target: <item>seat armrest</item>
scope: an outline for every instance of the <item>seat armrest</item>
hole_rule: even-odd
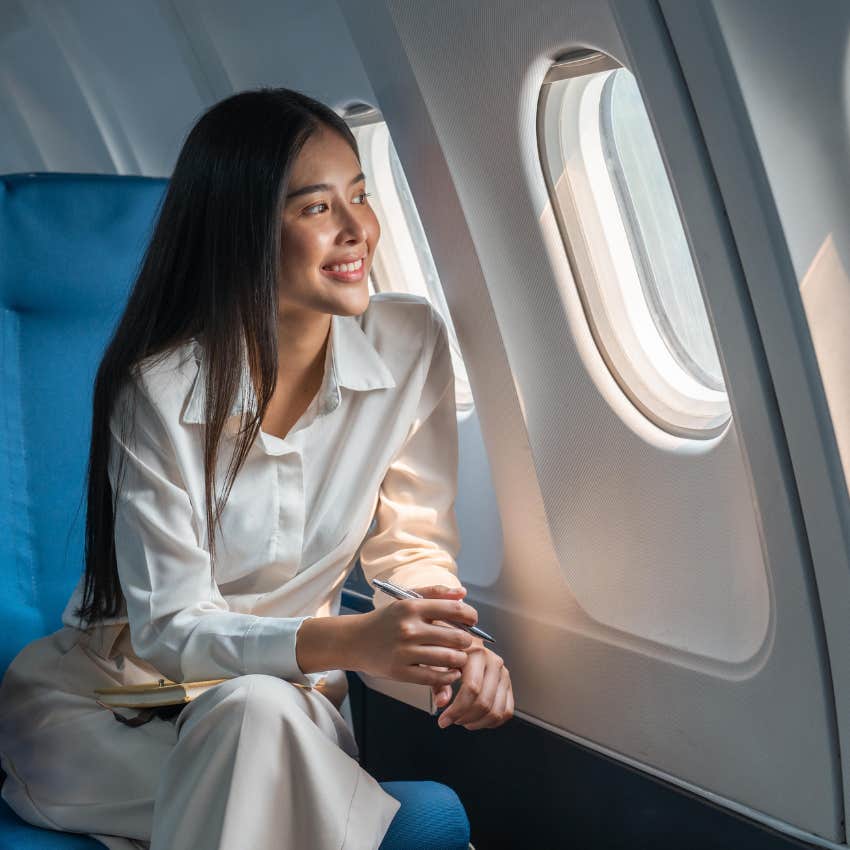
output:
[[[437,712],[438,707],[435,703],[431,686],[415,683],[402,682],[397,680],[369,675],[357,670],[357,674],[366,686],[372,690],[390,697],[433,715]]]

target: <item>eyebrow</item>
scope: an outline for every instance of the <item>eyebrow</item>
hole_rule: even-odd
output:
[[[318,183],[305,186],[290,193],[285,197],[287,201],[295,197],[321,191],[328,191],[332,189],[332,185],[325,183]],[[349,186],[353,185],[361,180],[365,179],[365,173],[361,172],[349,182]]]

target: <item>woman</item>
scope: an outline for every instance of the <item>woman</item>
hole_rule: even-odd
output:
[[[508,668],[478,639],[444,621],[477,622],[457,578],[458,535],[454,516],[457,452],[454,382],[444,322],[423,298],[389,293],[368,297],[367,278],[381,229],[367,199],[356,143],[345,122],[326,106],[290,89],[269,89],[231,96],[202,115],[181,149],[138,279],[96,375],[89,465],[85,571],[63,614],[63,628],[25,647],[7,670],[0,692],[0,758],[7,777],[1,795],[22,818],[44,827],[89,833],[111,848],[377,848],[399,806],[357,762],[357,746],[341,714],[348,669],[432,686],[439,706],[455,698],[439,719],[474,729],[501,725],[514,711]],[[94,688],[148,682],[162,677],[180,681],[226,678],[181,709],[133,726],[132,711],[112,713],[95,702]],[[383,577],[419,590],[425,599],[397,601],[377,592],[373,612],[338,617],[342,584],[358,555],[367,578]]]

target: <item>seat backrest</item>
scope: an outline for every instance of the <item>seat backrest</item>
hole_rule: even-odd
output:
[[[84,567],[85,481],[90,439],[93,380],[107,342],[122,312],[149,238],[167,180],[141,177],[50,173],[0,176],[0,356],[2,412],[0,422],[0,675],[23,645],[60,627],[61,613]]]

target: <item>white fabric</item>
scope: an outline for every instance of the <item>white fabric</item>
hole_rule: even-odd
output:
[[[42,828],[87,833],[112,850],[207,850],[243,850],[247,848],[306,848],[354,850],[378,847],[400,805],[358,764],[357,743],[335,706],[320,691],[263,674],[237,676],[201,694],[170,721],[158,718],[132,729],[116,721],[111,711],[97,707],[90,695],[92,688],[149,680],[153,670],[133,657],[127,627],[118,624],[119,636],[111,646],[103,646],[95,635],[66,626],[24,648],[4,678],[0,694],[0,737],[3,747],[0,763],[8,775],[1,790],[4,800],[24,819]],[[132,709],[116,709],[127,717],[135,715]]]
[[[115,489],[118,451],[126,458],[115,519],[116,556],[127,611],[85,631],[72,613],[81,600],[82,577],[62,615],[63,629],[22,651],[7,671],[0,694],[0,754],[12,769],[2,795],[22,817],[36,823],[50,810],[52,823],[69,830],[79,821],[89,833],[144,838],[153,809],[140,804],[140,787],[152,797],[162,762],[173,749],[174,776],[194,773],[193,746],[175,747],[174,724],[158,720],[132,730],[94,703],[92,687],[148,681],[160,675],[179,681],[263,675],[284,681],[295,705],[321,705],[342,737],[340,707],[348,688],[343,670],[301,672],[295,654],[297,629],[307,617],[339,615],[342,586],[358,554],[367,579],[381,577],[409,587],[439,583],[457,587],[458,532],[454,511],[457,482],[457,426],[452,365],[445,324],[424,297],[381,292],[360,317],[332,316],[323,382],[309,407],[283,440],[261,431],[234,483],[216,536],[217,558],[214,577],[207,548],[203,468],[203,410],[205,366],[202,347],[194,340],[142,365],[136,380],[134,429],[122,439],[119,407],[113,416],[110,478]],[[208,830],[194,847],[337,847],[349,820],[363,825],[369,840],[356,846],[377,846],[398,804],[354,762],[344,769],[351,742],[336,741],[343,749],[316,746],[316,731],[327,718],[314,712],[315,729],[299,720],[299,746],[269,749],[251,784],[245,764],[254,765],[253,742],[243,761],[241,740],[225,723],[214,734],[234,750],[232,759],[220,759],[202,785],[204,792],[220,800],[240,775],[255,794],[286,795],[290,777],[314,770],[318,781],[298,793],[305,816],[286,825],[273,812],[248,819],[276,840],[248,842],[212,819],[197,827],[165,801],[167,826],[186,836],[186,843],[162,843],[162,847],[190,846],[194,828]],[[256,403],[244,357],[241,390],[227,423],[215,480],[220,493],[241,412]],[[322,808],[325,828],[312,821],[324,793],[331,802],[347,788],[352,807]],[[319,788],[323,770],[327,778],[359,775],[359,784]],[[69,667],[65,654],[84,641],[80,665]],[[243,804],[230,796],[226,802],[238,828]],[[213,715],[223,714],[214,696],[203,701]],[[32,686],[67,673],[62,685]],[[299,843],[309,823],[316,830],[307,845]],[[375,604],[380,607],[393,599],[376,591]],[[202,707],[193,705],[190,715],[201,721]],[[302,755],[298,765],[288,759],[294,749]],[[230,693],[221,685],[209,692]]]
[[[126,460],[116,519],[116,554],[135,652],[173,681],[203,680],[260,671],[305,684],[320,682],[331,670],[302,674],[295,661],[296,629],[306,617],[338,614],[342,587],[358,552],[366,578],[384,577],[406,586],[441,583],[459,586],[455,559],[460,544],[454,511],[457,475],[457,431],[452,364],[443,320],[424,298],[396,293],[374,295],[362,317],[333,316],[322,385],[307,410],[283,440],[261,431],[231,490],[216,539],[218,560],[213,581],[207,548],[203,470],[203,354],[196,342],[182,347],[165,360],[143,370],[136,399],[134,439],[120,443],[117,411],[113,418],[113,439]],[[72,611],[81,599],[82,577],[62,616],[62,624],[78,626]],[[229,459],[225,437],[216,483],[221,492]],[[243,363],[243,385],[247,406],[254,402],[247,365]],[[238,400],[228,421],[231,438],[240,423]],[[110,456],[111,481],[115,481],[117,451]],[[391,598],[378,591],[376,604],[387,604]],[[364,543],[373,516],[377,527]],[[103,623],[127,622],[127,615]]]

